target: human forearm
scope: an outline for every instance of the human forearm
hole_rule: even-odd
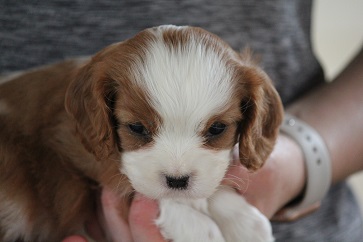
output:
[[[332,162],[332,181],[335,183],[344,179],[351,174],[359,170],[363,169],[363,91],[363,51],[361,51],[353,61],[332,83],[323,85],[298,100],[287,108],[287,112],[293,114],[306,122],[316,129],[325,141],[329,150]]]

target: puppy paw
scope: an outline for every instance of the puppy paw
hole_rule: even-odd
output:
[[[160,210],[160,215],[156,222],[162,233],[165,239],[175,242],[198,242],[202,241],[217,242],[225,242],[222,233],[216,224],[207,214],[207,202],[204,198],[199,200],[188,201],[160,200],[159,204]]]
[[[268,219],[254,207],[248,203],[244,198],[233,191],[229,189],[219,189],[209,200],[209,210],[212,217],[219,227],[226,241],[227,242],[243,241],[244,242],[274,242],[271,225]]]

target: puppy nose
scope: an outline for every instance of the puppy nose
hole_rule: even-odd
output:
[[[187,189],[188,186],[189,176],[174,177],[170,176],[165,176],[166,178],[166,182],[168,187],[172,189],[177,189],[182,190]]]

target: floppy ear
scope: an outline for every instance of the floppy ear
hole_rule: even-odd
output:
[[[88,151],[95,155],[96,159],[99,160],[107,159],[117,148],[117,138],[114,125],[114,120],[112,112],[116,95],[116,83],[108,78],[104,72],[103,63],[93,60],[79,70],[71,82],[66,93],[65,104],[66,110],[74,119],[76,123],[77,134],[79,135],[83,144]]]
[[[239,148],[240,162],[250,170],[256,170],[262,166],[274,147],[283,115],[283,110],[281,101],[279,96],[267,74],[257,67],[252,65],[250,66],[241,66],[238,74],[241,99],[241,103],[242,121],[240,125],[239,144]]]

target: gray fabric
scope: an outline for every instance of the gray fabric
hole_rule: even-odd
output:
[[[354,196],[346,183],[340,183],[331,188],[327,197],[322,201],[321,208],[314,213],[295,222],[289,223],[273,223],[273,229],[277,242],[356,242],[363,241],[363,226],[359,208]]]
[[[0,73],[28,68],[76,56],[93,54],[110,43],[121,41],[148,27],[164,24],[189,25],[202,27],[220,36],[237,50],[250,46],[262,59],[261,64],[273,80],[285,104],[290,102],[314,86],[320,84],[324,79],[322,70],[312,53],[310,42],[310,22],[311,0],[226,0],[218,1],[196,0],[125,0],[121,1],[103,0],[53,0],[41,1],[11,0],[0,0]],[[324,201],[322,208],[316,213],[294,223],[277,223],[273,225],[277,241],[359,241],[363,239],[362,222],[356,202],[348,187],[344,183],[335,186]]]
[[[8,71],[26,68],[73,56],[86,55],[92,54],[111,43],[120,41],[132,36],[139,31],[148,27],[164,24],[189,25],[200,26],[220,36],[237,50],[250,46],[262,59],[262,65],[274,81],[285,103],[292,100],[315,84],[314,79],[323,80],[322,72],[311,52],[309,31],[310,7],[310,1],[287,0],[266,0],[262,1],[246,0],[234,0],[212,1],[202,0],[114,1],[110,0],[98,1],[73,0],[63,1],[49,0],[51,1],[0,0],[0,54],[0,71]]]

